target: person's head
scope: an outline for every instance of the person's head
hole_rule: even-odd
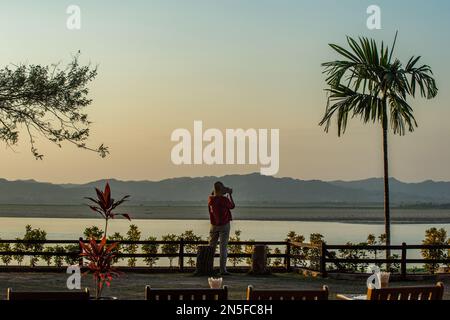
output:
[[[213,195],[218,196],[222,196],[229,192],[229,188],[225,187],[223,183],[219,181],[214,183],[213,191]]]

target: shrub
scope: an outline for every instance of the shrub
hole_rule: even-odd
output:
[[[271,264],[273,265],[271,266],[278,267],[282,265],[282,259],[281,257],[277,257],[273,259]],[[273,253],[276,254],[280,254],[282,253],[280,249],[281,248],[275,247]]]
[[[8,266],[10,262],[11,262],[13,258],[12,255],[2,255],[1,258],[2,262],[7,266]],[[11,251],[11,245],[8,243],[0,243],[0,251],[5,251],[3,252]]]
[[[26,231],[23,239],[29,241],[42,241],[46,240],[46,232],[40,229],[33,229],[30,224],[26,226]],[[25,243],[23,248],[27,251],[32,252],[42,251],[44,249],[44,245],[41,243]],[[39,261],[39,257],[37,256],[31,256],[30,259],[30,266],[36,266],[37,262]]]
[[[429,228],[431,229],[426,230],[425,234],[425,238],[422,242],[422,244],[427,245],[443,245],[447,244],[447,234],[445,229]],[[444,249],[422,249],[421,251],[423,258],[429,260],[446,259],[447,255]],[[432,261],[431,262],[424,264],[424,269],[432,273],[436,272],[439,266],[439,264]]]
[[[117,263],[118,261],[123,260],[123,258],[119,258],[118,255],[121,251],[122,247],[123,246],[119,243],[124,240],[124,238],[119,232],[115,232],[115,233],[109,236],[108,235],[108,240],[113,241],[118,244],[112,249],[113,254],[114,252],[114,256],[112,259],[113,263]]]
[[[54,255],[43,255],[42,258],[48,266],[50,266],[52,262],[53,256]],[[45,253],[52,253],[54,252],[54,248],[52,247],[46,247],[44,250]]]
[[[163,244],[162,247],[162,253],[167,254],[174,254],[178,253],[179,247],[177,244],[173,244],[169,243],[167,244]],[[163,241],[177,241],[178,239],[177,235],[173,234],[166,234],[168,235],[164,235],[162,238]],[[173,263],[174,257],[169,257],[169,263],[171,268],[173,267]]]
[[[248,254],[252,254],[254,250],[254,245],[252,244],[247,244],[249,245],[245,245],[244,249],[244,253]],[[250,257],[245,259],[246,264],[250,266],[252,265],[252,258]],[[255,242],[255,240],[254,239],[250,239],[249,242]]]
[[[131,224],[127,233],[125,240],[130,241],[139,241],[141,236],[141,233],[136,225],[132,224]],[[127,244],[125,247],[124,251],[130,254],[136,254],[138,249],[138,245],[136,244]],[[128,259],[128,266],[131,267],[135,267],[137,259],[135,257],[131,257],[129,258]]]
[[[201,236],[196,235],[193,231],[194,230],[188,230],[186,231],[180,235],[180,238],[182,238],[186,241],[200,241],[202,240]],[[184,248],[186,253],[196,253],[198,249],[198,245],[194,244],[185,244]],[[194,258],[192,257],[188,257],[187,263],[190,267],[194,267],[196,263]]]
[[[307,260],[309,260],[309,266],[310,268],[315,270],[319,270],[320,266],[320,263],[321,249],[315,249],[317,248],[311,249],[305,248],[305,255]],[[324,240],[324,236],[318,233],[313,233],[311,234],[310,235],[310,244],[316,245],[319,247],[325,242]]]
[[[15,252],[23,252],[25,251],[25,247],[23,243],[16,242],[14,245],[13,250]],[[24,255],[22,255],[16,254],[18,255],[13,255],[13,259],[17,261],[19,265],[19,267],[22,263],[24,259]],[[21,240],[20,238],[16,238],[15,240]]]
[[[64,257],[64,262],[68,265],[77,265],[79,262],[79,254],[75,254],[73,255],[69,255]],[[79,245],[73,244],[69,244],[64,247],[64,251],[67,253],[79,253],[80,249]]]
[[[63,256],[59,256],[55,255],[54,258],[54,262],[55,266],[60,267],[62,267],[63,263],[65,257]],[[54,247],[54,253],[61,253],[61,254],[66,252],[65,248],[62,246],[58,245]]]
[[[291,259],[291,264],[298,267],[304,267],[307,265],[305,260],[307,251],[307,248],[302,248],[298,246],[292,245],[291,246],[291,254],[298,256]],[[296,234],[296,232],[295,231],[290,231],[287,235],[287,239],[286,237],[285,241],[293,242],[304,243],[305,239],[306,238],[302,235]]]
[[[234,244],[230,244],[229,247],[229,253],[234,254],[239,254],[243,253],[242,246],[243,245]],[[232,257],[234,258],[229,258],[229,260],[235,268],[240,262],[241,264],[244,260],[244,258],[236,257]],[[241,241],[240,234],[241,236],[241,231],[239,230],[235,230],[234,235],[235,236],[230,237],[229,241]]]
[[[145,254],[154,254],[158,253],[158,251],[159,245],[157,244],[152,243],[150,244],[146,244],[142,245],[142,249]],[[144,261],[148,266],[153,267],[159,259],[158,257],[146,257],[145,256]],[[158,239],[155,237],[151,236],[147,238],[146,241],[155,241]]]
[[[96,226],[92,226],[86,228],[83,233],[84,237],[88,240],[92,239],[99,240],[103,237],[103,230]]]

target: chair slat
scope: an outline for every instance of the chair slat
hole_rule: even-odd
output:
[[[387,300],[391,301],[400,300],[442,300],[443,296],[444,288],[442,281],[433,286],[404,287],[394,288],[387,288],[375,289],[369,288],[367,292],[367,296],[368,300]]]
[[[228,300],[228,291],[226,285],[221,289],[167,289],[151,288],[150,286],[146,286],[145,291],[145,300],[156,300],[157,296],[161,301],[166,300],[178,301],[181,300],[186,301],[209,300]]]
[[[300,300],[308,301],[319,300],[328,300],[328,289],[325,285],[322,290],[256,290],[250,285],[247,290],[247,300],[282,300],[286,301],[293,300]]]

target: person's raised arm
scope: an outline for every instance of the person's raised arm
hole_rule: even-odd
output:
[[[230,191],[228,193],[229,205],[229,209],[233,209],[235,208],[235,204],[232,196],[232,189],[230,189]]]

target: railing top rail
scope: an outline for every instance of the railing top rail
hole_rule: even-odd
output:
[[[364,249],[371,250],[384,250],[388,249],[393,250],[400,250],[403,248],[402,245],[392,245],[388,246],[384,245],[328,245],[327,243],[326,248],[332,250],[337,250],[344,249],[342,250],[349,249],[355,249],[366,250]]]
[[[25,240],[21,239],[11,240],[0,239],[0,243],[14,243],[33,244],[78,244],[79,242],[79,240]]]
[[[406,249],[450,249],[450,244],[448,245],[405,245]]]
[[[289,243],[294,246],[303,248],[307,248],[320,249],[321,247],[320,245],[316,244],[307,243],[292,241],[289,242]]]
[[[388,259],[384,258],[326,258],[326,263],[399,263],[403,261],[409,264],[414,263],[430,263],[428,262],[437,263],[449,263],[450,259],[424,259],[426,258],[418,259],[407,259],[403,260],[400,256],[399,258],[392,258]]]
[[[392,245],[388,246],[384,245],[326,245],[326,248],[331,250],[348,249],[374,250],[384,250],[388,249],[393,250],[402,250],[403,248],[411,250],[418,249],[450,249],[450,245],[404,245],[406,246],[400,245]]]
[[[125,240],[118,241],[114,240],[108,240],[109,243],[118,242],[121,244],[171,244],[180,245],[181,241],[185,244],[197,244],[199,245],[204,244],[208,244],[208,241],[197,241],[180,239],[180,240],[171,241],[159,240],[152,241],[142,240],[137,241]],[[0,239],[0,243],[12,243],[35,244],[78,244],[80,240],[25,240],[21,239],[13,240],[8,240]],[[229,244],[254,245],[286,245],[286,241],[230,241]],[[88,239],[82,239],[83,242],[88,242]]]

